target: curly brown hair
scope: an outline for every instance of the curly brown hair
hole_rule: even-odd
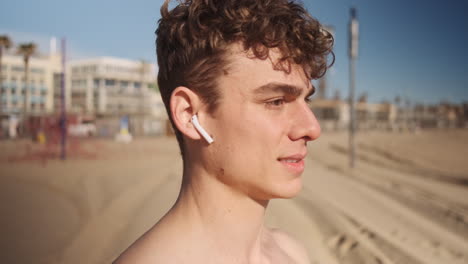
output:
[[[332,51],[333,41],[332,35],[299,4],[290,0],[190,0],[182,1],[173,9],[169,11],[169,4],[170,0],[166,0],[161,9],[161,17],[156,34],[157,57],[159,68],[158,83],[162,98],[178,139],[183,157],[183,139],[181,134],[174,125],[170,111],[170,98],[174,89],[179,86],[185,86],[197,93],[208,106],[210,111],[215,110],[220,97],[220,91],[216,89],[217,85],[217,78],[225,72],[228,62],[226,51],[231,44],[242,43],[245,50],[251,50],[254,56],[260,59],[267,59],[271,48],[277,48],[282,56],[274,66],[286,71],[290,70],[290,63],[300,64],[310,79],[317,79],[323,76],[334,61],[334,55]],[[331,62],[328,64],[328,55],[331,55]]]

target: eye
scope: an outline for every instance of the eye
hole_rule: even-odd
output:
[[[277,98],[279,99],[276,99],[266,102],[266,106],[268,107],[272,107],[276,108],[281,106],[285,103],[285,99],[281,98]]]

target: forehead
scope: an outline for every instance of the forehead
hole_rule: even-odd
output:
[[[284,67],[289,70],[284,70],[275,66],[281,56],[277,49],[269,49],[269,56],[265,59],[260,59],[256,57],[251,50],[245,51],[241,44],[234,44],[229,47],[226,53],[227,66],[223,76],[219,80],[220,86],[226,85],[239,87],[239,91],[243,93],[250,93],[256,88],[264,85],[268,83],[281,83],[306,89],[311,89],[312,85],[302,66],[297,64],[291,63]]]

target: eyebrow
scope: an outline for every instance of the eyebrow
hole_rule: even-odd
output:
[[[254,90],[254,94],[262,94],[274,92],[279,93],[281,93],[297,97],[301,95],[303,90],[303,88],[293,85],[291,85],[283,83],[271,82],[273,83],[268,83],[259,87],[258,87]],[[312,89],[307,93],[305,97],[307,98],[311,96],[315,92],[315,88],[312,84]]]

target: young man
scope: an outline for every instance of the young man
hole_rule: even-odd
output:
[[[264,216],[269,200],[276,198],[291,198],[301,190],[301,177],[307,152],[306,143],[319,137],[321,129],[307,103],[308,97],[315,91],[310,80],[321,77],[328,67],[327,61],[333,42],[331,35],[298,4],[285,0],[193,0],[181,2],[169,12],[167,1],[161,9],[162,16],[157,31],[157,51],[159,67],[158,81],[162,96],[177,137],[183,158],[183,180],[179,196],[175,204],[163,218],[119,257],[117,263],[310,263],[303,247],[283,232],[264,227]],[[215,141],[205,139],[204,131]]]

